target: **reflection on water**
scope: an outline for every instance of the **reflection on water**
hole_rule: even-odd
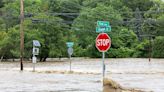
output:
[[[36,72],[30,72],[34,69],[32,69],[32,64],[28,62],[24,62],[24,67],[25,71],[21,72],[19,70],[19,62],[0,62],[0,89],[1,91],[10,92],[16,91],[31,92],[37,92],[35,91],[43,92],[47,92],[51,91],[56,92],[102,92],[102,85],[101,81],[102,77],[101,73],[102,71],[102,63],[101,59],[73,59],[72,62],[72,68],[73,72],[69,74],[69,62],[55,62],[37,63],[36,66]],[[125,87],[132,88],[142,89],[147,91],[151,90],[157,92],[164,92],[164,59],[153,59],[151,63],[150,61],[149,63],[147,59],[107,59],[105,60],[106,66],[106,77],[110,78],[116,81]]]

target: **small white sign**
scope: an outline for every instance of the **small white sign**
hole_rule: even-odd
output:
[[[68,51],[67,51],[70,56],[73,54],[73,48],[68,48]]]
[[[39,53],[39,48],[33,48],[33,55],[38,55]]]
[[[39,41],[37,40],[33,40],[33,46],[40,47],[41,45]]]
[[[35,63],[37,62],[37,58],[35,56],[32,58],[32,62]]]

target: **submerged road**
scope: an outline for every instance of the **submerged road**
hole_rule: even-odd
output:
[[[62,61],[58,62],[45,62],[37,63],[36,66],[36,72],[32,72],[33,68],[32,67],[32,63],[28,62],[24,62],[24,70],[23,72],[19,71],[19,62],[0,62],[0,90],[3,92],[58,92],[102,92],[102,73],[101,75],[102,69],[102,63],[101,59],[72,59],[72,69],[73,73],[68,73],[69,69],[69,63],[67,59],[63,59]],[[131,88],[140,89],[146,91],[160,92],[164,92],[164,59],[152,59],[152,62],[148,62],[148,59],[136,59],[130,58],[132,59],[107,59],[105,60],[106,68],[106,77],[111,79],[117,82],[122,86],[127,88]]]

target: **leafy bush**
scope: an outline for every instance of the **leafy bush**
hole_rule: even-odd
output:
[[[164,58],[164,37],[162,36],[157,37],[154,41],[153,48],[153,57],[158,58]]]

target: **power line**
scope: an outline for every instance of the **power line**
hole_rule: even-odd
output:
[[[55,16],[60,16],[64,15],[62,16],[67,15],[72,15],[73,17],[73,15],[77,16],[81,14],[79,13],[72,13],[74,12],[70,13],[68,13],[64,12],[66,13],[62,12],[64,13],[52,12],[45,12],[43,13],[48,15]],[[151,14],[158,13],[164,13],[164,10],[160,10],[156,11],[136,11],[139,13],[147,13]],[[118,12],[121,14],[125,14],[129,13],[136,14],[135,10],[134,12]],[[29,13],[29,12],[25,14],[29,15],[27,14],[32,15],[35,16],[33,15],[37,15],[40,13]],[[110,14],[115,14],[111,12]],[[41,12],[41,14],[42,14],[42,13]]]
[[[118,20],[116,21],[111,21],[112,24],[121,24],[119,25],[124,24],[139,23],[145,23],[152,24],[159,23],[163,23],[164,21],[162,20],[153,19],[147,18],[149,19],[143,18],[145,19],[133,19],[129,21]],[[58,21],[60,20],[45,19],[44,18],[40,19],[34,18],[30,18],[32,21],[32,23],[38,23],[53,22],[59,22],[69,24],[71,24],[75,22],[73,21],[62,20]],[[89,23],[92,23],[93,24],[93,22],[88,20],[81,20],[81,21]],[[14,19],[18,19],[19,21],[19,18],[11,18]],[[95,22],[94,22],[95,25],[97,23]]]
[[[129,21],[125,21],[121,20],[111,21],[111,23],[116,24],[114,23],[119,24],[123,24],[134,23],[138,22],[136,23],[163,23],[164,21],[163,20],[151,19],[145,19],[147,18],[140,20],[141,19],[136,19]],[[57,22],[70,23],[70,24],[74,23],[74,21],[60,20],[51,19],[47,19],[41,18],[43,19],[37,18],[39,19],[35,18],[33,18],[31,19],[33,23],[37,23],[50,22]],[[94,24],[92,23],[96,24],[97,22],[98,21],[93,22],[88,20],[81,20],[81,21],[89,23],[91,23]]]

